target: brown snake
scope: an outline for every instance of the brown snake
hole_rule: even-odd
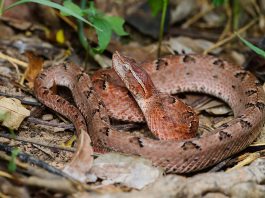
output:
[[[184,140],[160,140],[143,137],[127,132],[119,132],[110,126],[109,116],[119,119],[131,120],[140,122],[144,120],[142,113],[137,107],[130,114],[129,106],[133,106],[134,102],[117,75],[112,70],[98,71],[91,79],[77,66],[67,63],[48,68],[39,75],[35,82],[35,92],[37,97],[42,103],[70,119],[74,123],[78,134],[88,135],[82,131],[88,131],[94,147],[142,156],[151,160],[154,165],[163,167],[167,172],[184,173],[196,171],[213,165],[242,150],[252,143],[258,135],[265,119],[265,95],[261,84],[253,75],[237,66],[211,56],[190,55],[170,56],[151,62],[140,64],[150,76],[156,88],[161,92],[172,94],[183,92],[198,92],[212,95],[225,101],[232,109],[234,113],[234,119],[214,130],[211,134]],[[132,90],[132,94],[135,99],[139,96],[149,98],[150,90],[145,83],[146,79],[145,75],[134,73],[138,65],[130,59],[116,53],[113,57],[113,64],[120,77],[125,79],[125,85]],[[61,97],[52,92],[53,85],[67,86],[71,91],[76,104],[79,110]],[[147,105],[140,99],[139,106],[145,110]],[[188,122],[194,122],[194,128],[198,124],[193,116]],[[173,104],[179,101],[171,99],[168,104]],[[79,142],[79,144],[91,149],[89,144],[84,145]],[[187,115],[193,115],[188,106],[186,110],[191,112]],[[127,80],[127,75],[135,78]],[[78,152],[82,152],[82,148],[78,148]],[[158,101],[157,106],[162,106]],[[140,94],[134,90],[140,90]],[[76,152],[75,156],[81,154]],[[132,81],[133,86],[129,86]]]

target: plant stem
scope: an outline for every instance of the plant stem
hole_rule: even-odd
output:
[[[80,42],[87,52],[88,48],[88,43],[86,38],[84,34],[84,23],[80,20],[78,20],[78,34]],[[81,0],[80,3],[80,8],[83,9],[86,7],[86,0]]]
[[[5,0],[0,0],[0,15],[1,17],[3,13]]]
[[[84,33],[84,22],[80,20],[76,20],[78,21],[78,32],[79,40],[81,44],[86,51],[85,58],[85,60],[87,60],[89,55],[93,57],[94,57],[94,55],[93,51],[92,51],[85,34]],[[85,9],[87,4],[87,0],[81,0],[80,3],[80,7],[81,9]]]
[[[239,26],[239,21],[240,9],[240,5],[238,0],[234,0],[232,3],[234,4],[232,4],[233,8],[233,31],[237,31]]]
[[[205,55],[209,53],[211,51],[225,44],[235,38],[237,35],[238,34],[239,34],[246,31],[248,29],[258,21],[258,18],[256,18],[254,19],[246,25],[237,31],[237,34],[235,33],[234,33],[231,35],[220,41],[219,41],[215,44],[209,48],[204,51],[203,54]]]
[[[168,0],[163,0],[163,4],[162,13],[160,27],[159,37],[158,48],[157,55],[158,59],[160,57],[161,49],[161,45],[163,38],[164,28],[166,15],[168,4]]]

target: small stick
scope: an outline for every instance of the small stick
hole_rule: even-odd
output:
[[[23,67],[23,68],[27,68],[28,64],[29,63],[24,62],[9,56],[4,54],[0,52],[0,58],[8,61],[12,63],[14,63]]]
[[[231,159],[232,158],[229,158],[219,163],[208,171],[209,172],[216,172],[220,170],[226,166],[227,164]]]
[[[34,166],[30,166],[30,165],[20,161],[20,160],[16,159],[15,162],[17,166],[23,169],[22,173],[25,173],[29,175],[26,177],[18,176],[17,174],[13,175],[9,173],[4,171],[0,171],[1,176],[9,179],[19,183],[25,186],[40,187],[57,192],[73,194],[72,193],[79,191],[88,190],[93,190],[91,187],[86,184],[80,182],[73,179],[69,176],[63,173],[64,172],[61,173],[65,175],[61,175],[50,173],[52,174],[45,172],[47,171],[41,171],[39,167]],[[11,161],[11,157],[4,152],[2,150],[0,153],[0,159],[7,161]],[[21,171],[19,169],[17,172]],[[1,193],[0,196],[1,198]]]
[[[182,28],[187,28],[191,25],[197,21],[206,14],[212,10],[213,10],[214,6],[212,5],[211,5],[205,10],[201,11],[197,14],[192,17],[188,20],[182,25]]]
[[[51,123],[53,122],[46,121],[39,119],[38,119],[34,117],[29,117],[28,116],[27,121],[31,122],[35,124],[39,124],[48,126],[57,127],[65,129],[69,129],[71,130],[75,129],[73,125],[73,124],[56,123]]]
[[[224,39],[226,35],[229,35],[227,34],[231,33],[231,29],[232,15],[232,11],[230,6],[229,3],[225,3],[225,8],[227,15],[228,19],[227,21],[224,29],[218,40],[219,41]]]
[[[30,139],[19,137],[18,136],[14,137],[11,135],[3,133],[0,133],[0,137],[3,137],[9,139],[13,139],[17,141],[25,142],[26,143],[30,143],[46,147],[57,149],[64,150],[70,152],[75,152],[76,150],[75,148],[71,148],[63,146],[61,146],[50,144],[43,143]]]
[[[239,168],[249,164],[253,162],[255,160],[261,156],[260,152],[254,152],[256,153],[252,153],[248,154],[246,158],[239,162],[234,166],[233,167],[226,170],[226,172],[230,172],[231,171]]]
[[[245,26],[243,27],[239,30],[238,30],[237,34],[234,33],[230,36],[218,42],[214,45],[203,52],[204,55],[208,54],[211,51],[225,44],[230,41],[236,37],[236,35],[239,34],[246,31],[249,28],[257,22],[258,18],[257,18],[253,20]]]
[[[66,178],[71,178],[71,177],[62,171],[52,166],[51,166],[45,162],[35,158],[34,157],[20,151],[17,156],[22,162],[25,162],[30,163],[37,166],[42,168],[46,170],[51,173],[61,176],[65,177]],[[5,152],[9,155],[14,148],[10,146],[6,145],[0,143],[0,150]]]
[[[25,100],[23,96],[18,96],[5,93],[1,92],[0,91],[0,96],[3,96],[11,98],[15,98],[21,101],[22,104],[30,105],[35,106],[41,106],[41,103],[32,101]]]
[[[42,147],[35,144],[33,144],[33,147],[37,148],[39,150],[48,156],[53,160],[55,160],[55,155],[52,155],[55,153],[51,153],[53,152],[46,150],[48,149],[45,149]]]

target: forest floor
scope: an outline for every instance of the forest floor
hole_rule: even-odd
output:
[[[111,67],[111,54],[118,51],[125,55],[132,57],[139,62],[157,59],[157,52],[161,15],[152,16],[150,8],[146,2],[134,0],[123,1],[113,0],[97,0],[94,5],[105,14],[123,17],[125,21],[125,29],[130,35],[125,37],[112,36],[110,43],[104,53],[89,57],[79,41],[74,18],[63,16],[53,9],[35,4],[27,4],[11,9],[0,18],[0,108],[11,109],[9,123],[0,127],[0,197],[138,197],[264,197],[265,191],[265,151],[265,128],[261,132],[259,138],[245,150],[215,166],[197,173],[187,175],[165,174],[161,168],[152,166],[151,162],[140,157],[128,156],[113,152],[104,154],[96,153],[94,162],[85,182],[81,182],[66,175],[62,170],[66,163],[70,161],[75,150],[76,142],[75,130],[72,124],[60,115],[41,104],[36,98],[33,91],[34,79],[41,69],[66,61],[71,61],[83,67],[88,74],[92,74],[97,70]],[[237,32],[248,41],[261,48],[265,49],[265,1],[240,1],[240,12],[235,14],[233,4],[214,7],[211,2],[199,0],[189,0],[185,1],[170,1],[167,14],[164,37],[161,46],[161,56],[173,54],[209,54],[220,57],[251,71],[258,78],[263,82],[265,78],[265,60],[246,47],[234,33]],[[199,116],[200,123],[198,133],[205,135],[233,118],[233,112],[225,103],[216,98],[200,94],[189,93],[178,95],[183,101],[193,107]],[[84,29],[91,46],[97,46],[97,39],[94,30],[88,26]],[[144,126],[139,132],[147,130]],[[15,2],[10,0],[5,3]]]

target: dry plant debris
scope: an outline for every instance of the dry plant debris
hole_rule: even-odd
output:
[[[158,31],[152,31],[150,37],[150,27],[145,25],[145,21],[159,22],[159,17],[152,21],[150,13],[139,9],[146,8],[145,2],[139,0],[117,1],[96,0],[96,7],[106,13],[112,15],[121,16],[127,20],[126,31],[130,32],[130,37],[123,40],[113,36],[106,53],[96,55],[93,60],[87,57],[85,51],[80,44],[76,33],[77,25],[73,18],[62,16],[58,12],[43,6],[29,4],[11,10],[0,19],[0,95],[5,96],[0,98],[1,114],[3,119],[0,135],[0,148],[9,148],[8,156],[13,148],[18,147],[24,163],[17,158],[16,162],[17,168],[15,173],[8,173],[7,166],[10,159],[4,152],[0,152],[0,197],[99,197],[233,197],[264,197],[265,191],[264,183],[265,179],[264,164],[265,149],[264,130],[256,142],[245,151],[227,160],[210,170],[205,170],[204,173],[185,176],[171,175],[163,176],[161,170],[151,166],[150,162],[135,157],[112,154],[94,153],[95,160],[91,172],[84,178],[88,183],[81,183],[72,179],[61,171],[71,159],[76,148],[63,146],[74,136],[74,130],[72,125],[62,117],[43,107],[35,100],[31,89],[36,76],[42,68],[61,63],[67,59],[81,65],[86,65],[86,71],[90,74],[101,67],[105,68],[111,66],[111,59],[110,54],[117,50],[141,62],[156,59],[157,43],[156,39]],[[252,53],[236,40],[235,30],[250,41],[256,44],[264,42],[264,22],[265,0],[253,1],[243,0],[239,1],[242,9],[237,29],[233,29],[231,4],[224,7],[214,8],[209,0],[188,0],[186,1],[170,1],[169,20],[166,35],[162,44],[162,54],[205,53],[210,53],[241,65],[255,73],[260,79],[264,80],[264,60]],[[215,99],[196,94],[187,94],[178,96],[195,108],[200,117],[200,123],[199,134],[207,134],[213,129],[229,121],[233,116],[228,106]],[[87,38],[92,45],[97,45],[97,39],[91,29],[85,29]],[[53,90],[67,97],[71,102],[71,96],[67,95],[67,90]],[[16,137],[8,133],[5,127],[15,130]],[[11,4],[14,0],[6,0],[5,4]],[[34,52],[28,56],[24,54],[29,51]],[[50,172],[44,170],[37,166],[42,166]],[[138,16],[137,20],[131,16]],[[143,21],[140,17],[147,17]]]

